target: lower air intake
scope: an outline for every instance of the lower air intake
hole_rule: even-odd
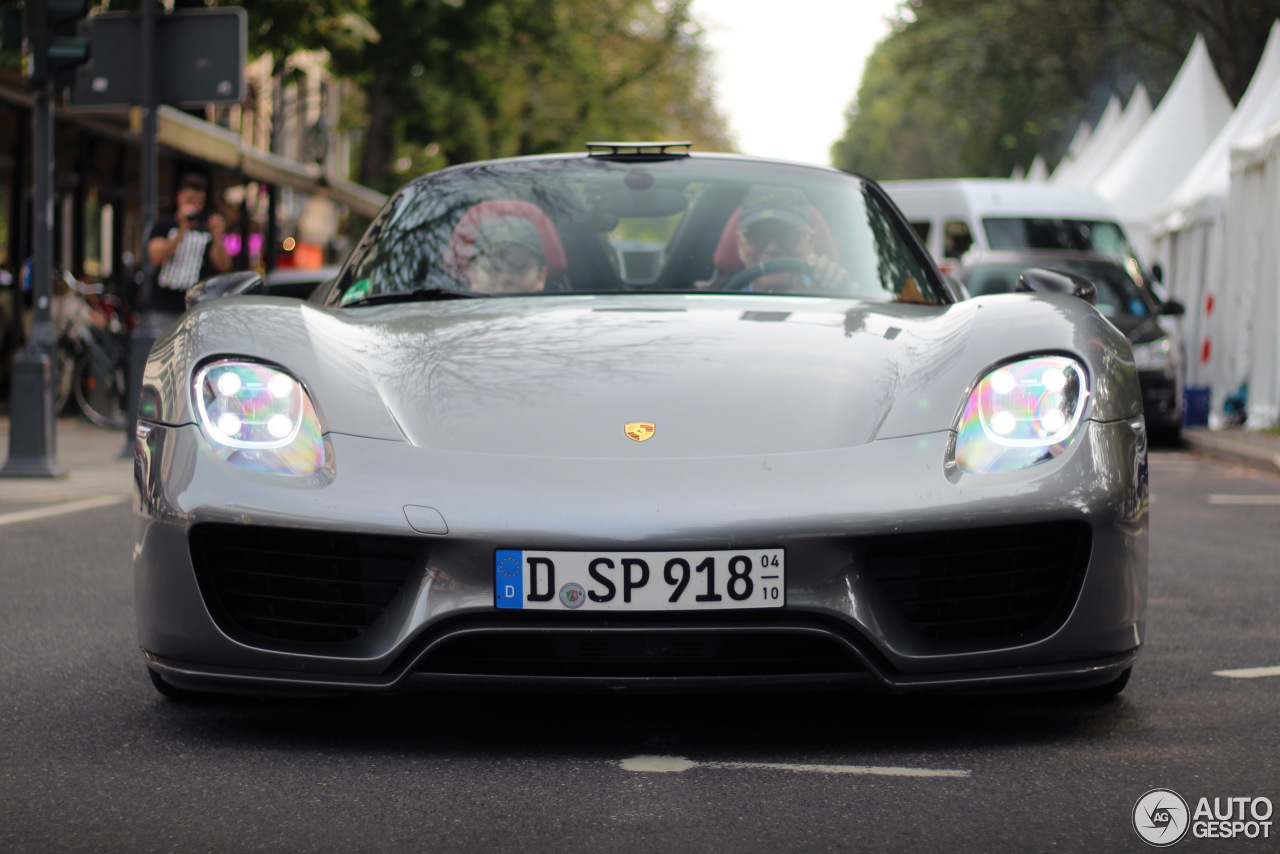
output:
[[[714,676],[809,676],[825,674],[847,674],[865,669],[849,647],[827,631],[743,628],[726,631],[702,631],[685,627],[587,630],[561,627],[549,631],[509,628],[461,631],[445,638],[419,665],[419,671],[440,674],[506,675],[615,678],[668,678]]]
[[[1053,632],[1066,618],[1080,591],[1090,554],[1092,532],[1085,522],[1061,522],[861,539],[855,547],[862,565],[914,629],[927,638],[946,641],[986,641],[1027,640]]]
[[[273,528],[209,524],[195,527],[190,536],[192,555],[201,589],[217,621],[253,635],[285,641],[343,643],[357,639],[380,617],[420,561],[423,546],[419,540]]]

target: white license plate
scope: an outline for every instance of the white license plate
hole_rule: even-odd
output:
[[[696,552],[598,552],[497,550],[495,556],[495,603],[498,608],[519,609],[605,611],[667,611],[777,608],[785,605],[784,549],[748,549]]]

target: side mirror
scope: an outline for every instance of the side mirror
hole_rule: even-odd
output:
[[[1089,279],[1073,273],[1037,268],[1033,268],[1024,271],[1019,277],[1015,288],[1015,292],[1053,293],[1070,295],[1081,299],[1092,305],[1096,305],[1097,297],[1096,287]]]
[[[1184,304],[1175,300],[1169,300],[1160,304],[1157,311],[1158,314],[1164,316],[1180,316],[1184,315],[1186,310]]]
[[[188,310],[204,301],[231,296],[265,294],[266,288],[261,275],[253,271],[242,271],[217,275],[197,283],[186,291],[185,302]]]

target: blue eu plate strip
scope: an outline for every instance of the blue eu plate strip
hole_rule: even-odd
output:
[[[523,609],[523,552],[519,550],[500,550],[495,551],[495,603],[497,608],[516,609]]]

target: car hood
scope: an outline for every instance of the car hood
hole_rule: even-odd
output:
[[[878,439],[951,429],[972,384],[995,363],[1020,352],[1085,349],[1115,330],[1090,309],[1072,323],[1083,302],[1024,295],[990,298],[942,307],[772,296],[631,295],[614,297],[554,296],[391,305],[335,311],[282,300],[239,298],[195,310],[158,349],[184,346],[188,365],[216,355],[243,355],[279,363],[304,381],[328,431],[398,440],[441,451],[564,457],[709,456],[813,451],[862,445]],[[642,443],[627,436],[627,424],[652,423],[653,435]]]
[[[678,297],[637,300],[490,301],[410,310],[385,308],[373,312],[353,326],[381,342],[378,352],[365,358],[365,368],[404,436],[415,445],[445,450],[584,457],[648,454],[704,456],[816,450],[865,444],[875,438],[904,387],[920,370],[923,355],[937,351],[948,338],[959,347],[964,319],[917,306],[833,307],[786,300],[747,300],[738,305]],[[654,425],[641,450],[627,434],[628,424]]]

